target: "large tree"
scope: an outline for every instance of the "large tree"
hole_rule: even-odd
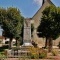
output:
[[[1,16],[1,22],[4,33],[3,35],[6,37],[9,37],[10,39],[15,38],[16,40],[16,44],[17,46],[17,42],[20,38],[21,40],[21,34],[22,30],[23,22],[24,19],[19,10],[20,9],[10,7],[10,8],[5,9],[1,8],[0,10],[3,12],[0,12],[1,13],[0,18]],[[11,44],[11,39],[10,42]],[[2,19],[2,17],[3,17],[3,18]]]
[[[54,40],[59,37],[60,33],[60,8],[58,7],[52,6],[48,6],[50,7],[44,8],[46,9],[42,12],[43,14],[40,24],[37,30],[39,33],[38,35],[42,37],[45,37],[46,39],[46,47],[48,43],[49,49],[50,52],[52,49],[52,40]]]

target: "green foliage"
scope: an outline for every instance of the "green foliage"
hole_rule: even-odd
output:
[[[40,59],[45,58],[47,57],[47,51],[43,49],[39,49],[39,58],[42,58]]]
[[[0,8],[0,26],[2,24],[3,20],[5,20],[7,13],[6,15],[6,10],[4,8]]]
[[[29,50],[30,51],[30,55],[31,59],[38,59],[39,58],[38,53],[38,48],[31,47]]]
[[[31,59],[38,59],[39,58],[38,54],[31,54]]]
[[[0,52],[0,59],[3,60],[3,58],[4,58],[8,57],[3,53],[5,52]]]
[[[31,56],[30,54],[32,60],[33,59],[45,58],[47,57],[47,51],[46,51],[42,49],[31,47],[30,50],[29,49]]]
[[[39,58],[42,58],[40,59],[45,58],[47,57],[47,53],[43,52],[41,53],[39,53]]]
[[[19,38],[20,39],[21,38],[21,34],[22,30],[23,22],[24,19],[19,10],[20,9],[10,7],[6,9],[2,8],[0,8],[0,23],[2,26],[3,32],[3,36],[11,38],[17,38],[15,39]]]
[[[6,46],[4,46],[0,47],[0,52],[2,52],[6,49],[8,49],[8,45]]]
[[[58,8],[54,6],[52,6],[45,8],[45,10],[43,12],[43,14],[41,22],[37,30],[37,31],[41,32],[38,34],[41,35],[43,37],[49,37],[47,38],[51,37],[53,39],[57,39],[55,38],[59,37],[60,33],[60,8]],[[43,27],[44,27],[44,28],[43,29]]]

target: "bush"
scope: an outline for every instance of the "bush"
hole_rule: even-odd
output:
[[[34,47],[30,49],[30,51],[31,55],[30,55],[32,59],[44,58],[47,57],[47,51],[43,50],[44,49],[34,48]]]
[[[38,53],[38,48],[32,47],[30,49],[30,55],[31,59],[38,59],[39,58]]]
[[[47,57],[47,51],[46,51],[42,49],[39,53],[39,58],[42,58],[40,59],[45,58]]]
[[[52,51],[53,56],[57,56],[58,52],[55,50]]]
[[[30,57],[32,58],[30,59],[34,59],[34,55],[32,53]]]
[[[4,52],[0,52],[0,58],[6,57],[4,54]]]
[[[34,53],[35,54],[31,54],[31,59],[38,59],[39,58],[38,54]]]
[[[8,45],[0,47],[0,52],[2,52],[6,49],[8,49]]]
[[[45,58],[46,57],[46,53],[40,53],[39,56],[39,58]]]

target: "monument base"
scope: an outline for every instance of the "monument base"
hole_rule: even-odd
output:
[[[21,46],[34,46],[30,43],[25,43]]]

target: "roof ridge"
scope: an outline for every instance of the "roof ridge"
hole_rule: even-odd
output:
[[[34,15],[32,18],[37,14],[39,10],[43,7],[46,2],[38,9],[38,10]],[[47,0],[48,2],[54,5],[51,0]]]

